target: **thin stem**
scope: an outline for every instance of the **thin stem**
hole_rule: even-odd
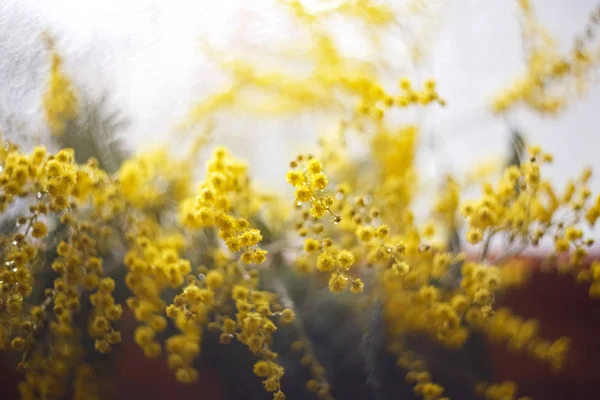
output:
[[[487,236],[484,242],[479,256],[478,259],[479,262],[483,262],[486,258],[489,252],[490,244],[491,246],[491,241],[495,233],[495,232],[491,231]]]
[[[494,258],[491,262],[493,264],[500,264],[504,262],[512,257],[516,256],[523,252],[526,248],[528,243],[524,242],[519,246],[512,249]]]

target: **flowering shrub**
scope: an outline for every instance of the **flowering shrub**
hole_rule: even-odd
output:
[[[562,189],[544,177],[544,167],[554,159],[537,145],[517,154],[517,162],[509,163],[498,178],[483,181],[479,198],[465,200],[463,179],[449,176],[426,221],[416,219],[413,206],[419,201],[419,175],[413,163],[419,136],[418,125],[395,125],[386,117],[408,107],[437,107],[446,105],[432,78],[419,85],[403,77],[393,89],[381,82],[376,71],[345,58],[321,23],[332,13],[360,19],[373,28],[395,22],[393,10],[370,1],[346,2],[326,11],[312,12],[296,0],[288,3],[296,19],[313,34],[316,59],[312,73],[299,78],[282,72],[263,73],[240,59],[229,64],[236,84],[195,106],[188,122],[197,123],[233,106],[252,106],[255,112],[293,113],[312,108],[340,114],[338,130],[321,137],[313,153],[298,154],[281,175],[294,189],[293,199],[264,192],[251,179],[247,165],[222,147],[215,147],[204,164],[203,180],[196,182],[193,174],[209,136],[200,134],[187,157],[175,157],[168,149],[134,155],[121,163],[117,171],[109,174],[95,158],[77,163],[77,149],[63,148],[54,153],[39,145],[28,152],[5,140],[0,151],[0,209],[5,215],[0,246],[0,347],[24,375],[19,387],[22,399],[110,397],[109,388],[101,383],[108,375],[98,364],[120,350],[121,320],[135,319],[134,341],[148,358],[163,358],[182,385],[198,380],[197,361],[202,354],[206,335],[215,333],[223,347],[237,340],[254,358],[252,371],[275,400],[286,399],[286,366],[275,347],[276,335],[283,328],[292,338],[289,345],[308,375],[304,385],[320,399],[332,399],[336,391],[301,318],[296,317],[293,281],[309,280],[314,288],[327,287],[336,302],[349,302],[355,315],[367,310],[381,311],[383,342],[417,395],[428,400],[448,398],[444,387],[432,377],[435,360],[425,359],[412,347],[413,338],[422,338],[457,353],[473,335],[483,335],[560,370],[569,354],[569,338],[545,339],[538,323],[494,306],[495,297],[508,287],[521,284],[528,276],[513,257],[547,239],[555,242],[550,265],[589,285],[590,297],[600,298],[600,264],[586,265],[587,250],[595,241],[584,233],[600,217],[600,198],[587,187],[592,171],[585,169]],[[547,54],[543,47],[532,52],[527,76],[494,101],[493,110],[504,113],[520,102],[538,111],[558,112],[566,103],[546,93],[549,80],[583,79],[593,60],[580,44],[569,59]],[[61,57],[51,45],[52,72],[43,102],[50,130],[59,140],[79,111],[75,87],[61,68]],[[481,383],[472,389],[488,400],[518,398],[517,387],[513,382]],[[266,93],[271,99],[262,105],[243,103],[242,91]],[[530,36],[538,34],[529,2],[520,1]],[[477,248],[477,256],[469,256],[451,239],[465,230],[464,240]],[[366,154],[353,155],[346,142],[360,140]],[[506,244],[498,255],[489,252],[495,238],[503,238]],[[367,338],[377,327],[366,323],[361,329]]]

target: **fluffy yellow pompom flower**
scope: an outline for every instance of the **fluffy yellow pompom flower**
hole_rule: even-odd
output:
[[[47,228],[46,224],[40,221],[36,221],[32,226],[31,233],[33,237],[38,238],[42,238],[46,236],[48,232],[48,228]]]

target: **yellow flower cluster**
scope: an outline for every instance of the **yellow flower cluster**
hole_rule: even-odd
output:
[[[96,241],[92,235],[97,234],[93,226],[89,224],[76,222],[72,225],[73,233],[68,241],[61,241],[56,249],[58,256],[52,264],[52,268],[60,277],[54,280],[54,313],[59,320],[64,316],[66,325],[64,329],[75,329],[69,326],[71,317],[71,313],[80,311],[79,291],[81,287],[88,291],[98,289],[88,297],[95,310],[89,315],[88,332],[95,341],[96,349],[102,353],[110,352],[111,346],[120,342],[120,333],[111,328],[111,322],[117,321],[121,318],[122,312],[121,306],[115,303],[112,294],[116,283],[110,278],[100,278],[103,274],[102,259],[97,256]]]
[[[188,200],[183,203],[180,212],[182,224],[194,229],[216,227],[220,238],[224,240],[229,250],[235,253],[242,251],[241,261],[246,264],[262,264],[266,259],[266,251],[255,247],[263,239],[260,231],[250,228],[249,222],[244,218],[250,212],[247,205],[243,206],[244,200],[250,196],[250,188],[246,165],[236,160],[223,148],[217,148],[213,154],[213,158],[209,160],[206,180],[199,186],[199,194],[195,200]],[[234,207],[241,215],[236,217],[229,213]]]
[[[392,107],[403,108],[416,104],[427,105],[435,102],[446,105],[435,90],[435,80],[431,79],[425,81],[422,90],[415,90],[408,78],[400,79],[399,84],[402,90],[400,94],[395,96],[385,92],[377,76],[377,68],[357,61],[345,55],[336,43],[336,39],[328,30],[327,18],[335,14],[360,19],[369,28],[385,28],[397,21],[398,17],[390,7],[370,1],[345,1],[315,10],[311,9],[300,0],[283,1],[302,28],[306,30],[311,39],[312,48],[308,56],[311,62],[311,73],[301,77],[295,73],[276,71],[260,71],[257,67],[238,58],[225,57],[212,49],[208,49],[211,56],[233,76],[233,84],[226,89],[210,96],[195,106],[189,118],[191,124],[199,122],[223,108],[238,106],[247,111],[279,115],[287,113],[301,112],[306,109],[330,110],[339,108],[341,100],[338,90],[354,99],[353,107],[358,115],[381,120],[387,109]],[[372,35],[373,42],[378,45],[376,35]],[[248,91],[255,96],[245,96]]]
[[[166,310],[167,316],[173,320],[177,328],[181,333],[167,339],[166,345],[168,352],[168,366],[176,371],[176,377],[180,382],[187,383],[195,381],[199,375],[193,366],[193,361],[199,354],[202,335],[202,327],[207,324],[209,311],[213,308],[215,294],[213,290],[217,288],[213,282],[210,286],[204,287],[193,282],[187,285],[180,294],[175,297],[172,305],[168,306]],[[154,327],[151,325],[147,333],[153,336],[157,329],[163,330],[163,326]]]
[[[396,20],[396,14],[388,5],[375,2],[371,0],[359,0],[361,1],[348,0],[340,1],[322,8],[309,9],[301,1],[295,0],[283,0],[281,2],[289,7],[297,18],[310,22],[314,22],[324,17],[337,14],[351,17],[363,20],[370,26],[388,25]]]
[[[70,78],[65,74],[63,70],[61,57],[55,49],[53,44],[50,43],[51,57],[51,65],[50,76],[47,89],[43,97],[43,107],[47,123],[53,135],[60,136],[64,133],[67,123],[72,120],[77,116],[79,107],[77,98]]]
[[[132,237],[133,244],[125,258],[125,264],[128,270],[125,282],[133,294],[126,302],[133,311],[136,319],[144,324],[136,328],[135,339],[137,344],[141,346],[147,357],[158,357],[161,352],[161,345],[153,339],[155,334],[166,329],[167,321],[163,315],[166,305],[160,294],[168,287],[175,289],[181,287],[184,283],[185,276],[191,272],[191,266],[189,261],[181,258],[179,254],[182,244],[182,240],[163,240],[159,237],[151,236],[151,228],[142,225],[137,237]]]
[[[124,260],[127,271],[125,283],[133,295],[126,301],[136,319],[142,323],[135,331],[135,340],[143,349],[146,357],[158,357],[163,349],[155,336],[166,329],[169,316],[181,333],[167,339],[168,362],[180,382],[193,382],[198,376],[193,364],[200,351],[202,331],[209,321],[208,313],[218,305],[223,306],[229,295],[238,301],[238,323],[227,335],[235,335],[254,352],[273,360],[277,355],[268,350],[269,337],[276,328],[268,317],[279,316],[280,323],[289,323],[294,317],[290,310],[270,312],[270,295],[252,289],[247,303],[233,285],[249,273],[248,285],[256,286],[258,277],[255,270],[240,272],[233,263],[227,268],[228,285],[223,273],[217,269],[208,271],[203,281],[193,279],[191,262],[182,256],[189,239],[176,229],[171,232],[164,230],[155,217],[158,207],[191,204],[195,206],[194,216],[201,219],[209,209],[214,220],[186,218],[192,228],[216,228],[232,253],[244,249],[241,261],[248,264],[264,263],[266,252],[255,247],[263,237],[258,230],[250,228],[247,220],[230,214],[233,209],[241,215],[249,216],[254,206],[245,200],[250,194],[245,166],[229,157],[221,148],[217,150],[206,182],[201,185],[199,198],[184,201],[190,179],[189,168],[183,168],[160,152],[141,156],[126,163],[113,178],[98,169],[94,160],[82,165],[75,164],[73,151],[69,148],[49,156],[44,148],[38,147],[29,155],[22,154],[15,145],[6,144],[1,153],[2,169],[1,173],[2,205],[5,209],[18,197],[32,197],[31,214],[18,218],[17,226],[21,231],[5,239],[1,272],[3,312],[7,314],[9,325],[3,325],[0,335],[0,348],[7,350],[11,348],[24,354],[20,365],[28,374],[43,370],[48,379],[40,380],[33,375],[19,386],[24,399],[37,394],[56,397],[67,390],[68,377],[73,373],[81,378],[74,381],[74,391],[83,393],[82,382],[92,385],[89,374],[75,372],[83,354],[79,341],[82,331],[74,322],[73,315],[81,311],[81,292],[88,292],[93,311],[86,315],[86,332],[95,342],[95,351],[107,353],[122,340],[115,324],[123,315],[122,305],[115,302],[112,293],[119,283],[105,276],[104,261],[98,252],[110,242],[112,234],[111,221],[118,217],[125,230],[121,232],[130,246]],[[30,309],[24,302],[25,298],[31,295],[34,287],[31,266],[39,261],[39,245],[48,239],[53,220],[60,226],[51,269],[57,276],[41,305]],[[39,355],[34,336],[49,319],[53,337],[50,347],[43,350],[52,355],[52,364]],[[168,308],[164,297],[166,290],[183,288]],[[266,385],[280,399],[283,395],[278,384],[271,378]],[[257,331],[252,331],[255,314],[264,318]],[[165,182],[169,189],[161,194],[156,190]],[[222,264],[215,259],[215,268]]]
[[[407,125],[394,130],[388,129],[381,129],[373,135],[370,145],[372,157],[378,169],[377,184],[371,183],[373,190],[372,199],[380,209],[386,211],[385,219],[388,224],[398,230],[403,226],[411,224],[410,217],[407,212],[415,195],[417,182],[414,167],[415,153],[418,141],[418,128],[413,125]]]
[[[309,369],[311,377],[306,383],[306,388],[311,392],[315,392],[319,399],[330,400],[334,398],[330,395],[331,387],[327,381],[324,368],[315,357],[312,345],[308,339],[303,338],[292,343],[292,350],[297,353],[301,354],[300,363],[303,366]]]
[[[592,283],[589,289],[589,293],[590,297],[596,299],[600,298],[600,261],[594,261],[591,266],[591,273]]]
[[[461,189],[459,184],[451,177],[447,177],[443,190],[439,194],[434,207],[434,216],[441,220],[442,225],[448,227],[448,229],[456,229],[458,211],[460,204],[460,193]]]
[[[81,399],[86,398],[92,400],[99,400],[103,398],[102,396],[103,392],[101,388],[101,383],[92,365],[85,363],[77,367],[74,378],[73,389],[74,399]]]
[[[509,381],[505,381],[505,382],[493,384],[489,384],[484,382],[477,384],[475,390],[478,395],[488,400],[515,399],[517,399],[517,386],[515,382]],[[531,400],[531,397],[518,397],[518,400]]]
[[[525,320],[513,315],[509,309],[496,309],[493,315],[489,317],[481,327],[485,330],[491,339],[497,341],[506,341],[510,349],[515,350],[525,350],[535,358],[543,362],[547,362],[554,370],[559,370],[563,367],[570,345],[570,341],[567,337],[562,337],[552,342],[540,338],[539,333],[539,322],[533,319]]]
[[[425,333],[435,340],[450,348],[460,348],[468,337],[470,331],[461,322],[472,303],[466,295],[458,294],[446,299],[442,297],[443,292],[431,285],[426,285],[423,281],[425,271],[419,271],[420,267],[412,270],[405,261],[392,266],[384,275],[387,296],[384,310],[386,318],[389,322],[389,331],[395,338],[410,333]],[[473,309],[479,310],[481,305],[473,305]]]
[[[125,161],[119,170],[119,188],[122,195],[130,204],[141,208],[151,206],[156,207],[167,199],[179,202],[188,197],[191,191],[189,186],[192,171],[186,167],[185,162],[176,161],[170,157],[165,149],[161,149],[143,153]]]
[[[106,198],[110,184],[107,175],[98,169],[94,160],[82,165],[75,164],[73,150],[65,149],[49,156],[45,148],[36,146],[30,154],[22,154],[15,145],[6,144],[1,155],[2,169],[0,178],[2,193],[2,208],[6,208],[18,198],[29,200],[28,214],[17,217],[17,232],[3,239],[2,266],[0,272],[2,308],[0,312],[3,321],[7,321],[0,329],[0,348],[6,349],[9,342],[12,349],[22,353],[20,367],[25,373],[25,379],[19,386],[22,398],[59,397],[67,393],[71,369],[81,363],[82,349],[79,340],[82,331],[74,322],[74,315],[80,311],[82,291],[99,290],[90,296],[94,311],[88,317],[90,336],[95,339],[97,349],[104,352],[109,351],[111,345],[120,341],[119,332],[111,328],[110,322],[120,319],[120,306],[115,305],[111,294],[115,282],[108,278],[100,279],[103,274],[102,261],[97,255],[100,244],[109,233],[102,224],[119,206],[99,203],[100,193]],[[34,277],[48,241],[57,255],[48,265],[51,272],[59,276],[43,292],[42,302],[31,307],[25,299],[35,294]],[[40,348],[35,341],[45,325],[49,326],[52,339],[46,349]],[[58,222],[61,228],[53,234],[62,240],[49,239],[50,228]],[[78,221],[74,219],[72,212],[82,206]],[[98,207],[92,212],[86,211],[86,204],[94,204]]]
[[[431,79],[426,81],[422,91],[414,90],[409,78],[403,78],[398,82],[403,94],[393,96],[385,93],[384,89],[370,81],[360,82],[360,86],[359,93],[361,97],[361,101],[356,105],[356,113],[359,115],[368,115],[376,120],[382,119],[385,114],[385,110],[394,106],[404,108],[414,104],[427,105],[436,102],[445,106],[445,101],[441,99],[436,91],[436,85],[435,80]]]
[[[309,259],[316,259],[316,267],[319,271],[330,273],[329,284],[330,291],[338,293],[343,292],[349,285],[352,292],[358,293],[363,290],[364,284],[360,278],[352,278],[346,273],[355,262],[355,257],[351,251],[340,249],[335,245],[331,238],[324,236],[325,227],[320,221],[327,212],[332,216],[331,222],[335,225],[341,222],[343,218],[332,213],[333,199],[329,196],[319,196],[319,193],[326,189],[328,182],[328,178],[323,172],[323,167],[322,163],[310,155],[299,155],[291,164],[291,168],[286,175],[286,179],[295,189],[295,199],[297,208],[302,208],[306,203],[311,207],[302,211],[302,221],[297,222],[295,227],[300,236],[305,237],[303,248]],[[312,234],[309,238],[309,230]]]
[[[270,294],[254,290],[249,290],[244,286],[238,285],[233,288],[232,295],[236,302],[237,314],[237,337],[240,342],[245,344],[253,354],[261,358],[254,366],[254,374],[264,379],[262,384],[267,392],[274,392],[273,400],[282,400],[286,398],[280,388],[280,381],[284,373],[283,368],[274,362],[278,355],[269,349],[273,333],[278,329],[269,317],[279,313],[283,323],[290,323],[294,317],[290,309],[286,309],[278,313],[274,313],[270,310]]]
[[[587,217],[588,221],[593,224],[593,215],[600,199],[590,206],[591,192],[587,185],[591,173],[586,170],[577,181],[568,183],[562,196],[558,195],[551,183],[541,178],[541,165],[552,161],[552,155],[542,153],[538,147],[531,147],[530,158],[522,163],[519,167],[512,166],[507,169],[496,188],[489,184],[483,186],[484,197],[480,200],[463,203],[461,212],[465,216],[469,229],[466,239],[473,244],[485,242],[484,249],[497,233],[507,234],[510,243],[520,247],[531,245],[536,246],[543,237],[552,235],[557,254],[563,254],[575,247],[568,265],[579,266],[587,254],[586,247],[593,245],[593,240],[583,238],[583,232],[577,225]],[[569,213],[568,217],[555,217],[566,209]]]
[[[406,375],[406,381],[413,386],[414,393],[426,400],[448,400],[448,397],[442,397],[445,388],[433,382],[431,375],[427,370],[426,365],[423,361],[417,359],[413,353],[409,352],[402,352],[397,361],[398,366],[408,371]]]
[[[311,155],[298,155],[297,159],[291,162],[291,169],[287,172],[286,177],[287,182],[295,188],[295,197],[296,205],[300,206],[307,202],[311,205],[310,214],[314,218],[319,219],[323,217],[329,210],[334,201],[328,197],[319,198],[318,194],[324,190],[328,185],[328,178],[323,172],[323,167],[321,162],[316,159]]]
[[[545,29],[537,23],[529,0],[518,1],[523,16],[524,38],[527,51],[527,69],[524,77],[518,79],[506,90],[495,98],[493,102],[493,110],[498,113],[505,112],[519,104],[523,104],[535,111],[544,114],[556,114],[567,106],[568,96],[573,92],[580,93],[584,91],[588,81],[591,69],[598,60],[593,48],[593,43],[588,43],[591,36],[588,33],[587,40],[578,39],[568,54],[562,55],[558,52],[556,44]],[[591,24],[586,27],[586,32],[591,32],[593,25],[597,23],[600,12],[600,8],[596,8],[592,13]]]
[[[17,147],[9,144],[7,148],[2,155],[3,168],[0,172],[0,182],[3,192],[0,202],[1,209],[5,209],[10,202],[14,200],[16,196],[23,197],[30,195],[41,195],[47,192],[52,201],[45,204],[41,211],[61,211],[68,207],[69,196],[74,200],[83,200],[94,193],[94,185],[99,185],[106,181],[106,174],[98,169],[93,159],[86,165],[75,165],[73,149],[64,149],[52,156],[48,156],[45,148],[40,146],[35,148],[30,154],[26,155],[20,152]]]
[[[105,353],[109,351],[111,345],[115,345],[121,342],[121,336],[120,332],[111,328],[111,322],[120,320],[123,312],[122,305],[114,303],[114,299],[111,295],[115,287],[115,283],[113,279],[109,278],[102,278],[98,284],[98,289],[90,298],[95,308],[89,329],[89,336],[96,339],[95,346],[96,350],[101,353]]]
[[[265,360],[260,360],[255,363],[253,370],[254,374],[264,379],[263,383],[267,391],[271,392],[275,392],[273,399],[276,400],[285,400],[285,395],[279,389],[279,381],[283,375],[283,368],[275,363],[271,361]]]
[[[581,224],[585,222],[594,223],[593,216],[597,201],[590,201],[591,193],[587,185],[591,171],[585,170],[577,180],[567,184],[564,194],[559,195],[549,182],[541,178],[541,165],[552,161],[552,156],[542,152],[539,147],[531,147],[528,158],[518,166],[508,167],[496,187],[488,183],[483,184],[483,196],[481,200],[461,202],[460,188],[454,180],[449,181],[434,209],[447,228],[456,227],[460,220],[459,209],[468,227],[467,240],[482,247],[478,261],[466,261],[463,256],[445,252],[443,247],[423,245],[417,230],[410,224],[396,240],[401,239],[395,246],[388,244],[383,253],[393,255],[393,261],[381,273],[385,293],[384,310],[388,332],[393,341],[393,352],[398,355],[399,365],[407,369],[409,365],[402,338],[409,334],[423,333],[449,348],[460,348],[473,330],[485,332],[491,339],[506,342],[511,349],[525,350],[535,358],[558,370],[563,367],[570,346],[568,338],[561,338],[553,342],[541,338],[536,320],[525,321],[506,310],[494,310],[493,305],[496,292],[509,286],[521,284],[527,276],[520,265],[509,258],[528,246],[536,246],[543,237],[550,237],[558,243],[567,242],[553,259],[559,269],[567,268],[579,279],[592,280],[597,268],[594,264],[590,270],[582,266],[587,254],[586,249],[594,240],[584,238]],[[500,236],[507,237],[509,245],[505,252],[493,258],[488,253],[490,239]],[[488,398],[502,398],[505,388],[490,385]],[[459,286],[453,286],[448,275],[461,264]],[[412,382],[419,382],[416,373],[409,376]],[[447,290],[449,284],[457,290]],[[570,251],[570,257],[563,258]]]

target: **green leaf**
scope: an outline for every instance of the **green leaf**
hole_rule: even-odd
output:
[[[77,163],[83,163],[93,157],[97,159],[101,168],[109,173],[115,172],[127,157],[127,153],[119,136],[120,132],[128,126],[129,122],[109,101],[108,96],[104,95],[98,101],[83,101],[86,99],[80,99],[81,108],[78,118],[68,124],[63,135],[57,138],[62,148],[74,148]]]

